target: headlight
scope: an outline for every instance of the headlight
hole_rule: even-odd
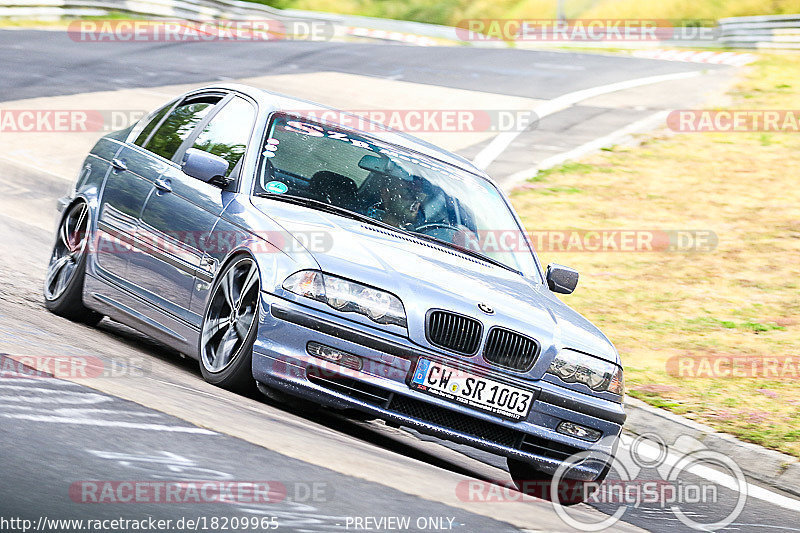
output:
[[[376,289],[317,271],[307,270],[290,275],[283,283],[284,289],[295,294],[324,302],[334,309],[343,312],[354,312],[365,316],[378,324],[392,324],[407,328],[405,311],[402,302],[395,296],[387,292]]]
[[[614,364],[582,353],[567,349],[562,349],[550,365],[548,372],[557,376],[566,383],[582,383],[596,391],[608,391],[620,395],[624,394],[624,382],[622,369]]]

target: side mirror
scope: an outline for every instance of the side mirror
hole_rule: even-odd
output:
[[[216,155],[200,150],[193,148],[189,148],[184,155],[182,165],[182,169],[185,174],[205,182],[227,183],[224,177],[227,173],[229,165],[226,160]]]
[[[546,277],[547,283],[550,290],[557,293],[568,294],[572,293],[578,284],[579,274],[577,270],[561,265],[555,264],[551,264],[547,266]]]

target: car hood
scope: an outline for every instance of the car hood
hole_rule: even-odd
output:
[[[444,309],[479,319],[487,330],[496,324],[536,338],[542,346],[542,356],[551,359],[561,347],[570,347],[618,364],[618,356],[612,344],[594,325],[555,297],[539,279],[533,279],[430,242],[336,215],[268,199],[254,198],[254,205],[298,239],[314,258],[324,272],[341,276],[391,292],[400,298],[406,308],[410,338],[419,345],[430,346],[425,335],[425,315],[431,308]],[[494,311],[491,315],[479,310],[478,303],[486,304]]]

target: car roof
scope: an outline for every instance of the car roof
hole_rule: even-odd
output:
[[[436,159],[491,181],[488,175],[465,158],[443,149],[407,133],[392,129],[382,124],[367,119],[359,115],[310,101],[242,84],[225,83],[210,85],[198,90],[221,89],[238,92],[250,97],[272,112],[281,112],[307,114],[315,121],[330,124],[345,130],[352,131],[390,144],[408,149]],[[324,121],[315,113],[329,112],[331,111],[343,116],[352,117],[354,121],[363,124],[372,124],[376,127],[367,131],[336,121]]]

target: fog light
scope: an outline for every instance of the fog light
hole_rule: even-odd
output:
[[[562,421],[557,427],[556,431],[562,434],[568,435],[583,440],[593,442],[599,440],[602,435],[600,431],[582,426],[568,421]]]
[[[355,355],[329,346],[314,342],[307,343],[307,351],[310,355],[333,362],[345,367],[355,370],[361,370],[362,366],[362,359]]]

